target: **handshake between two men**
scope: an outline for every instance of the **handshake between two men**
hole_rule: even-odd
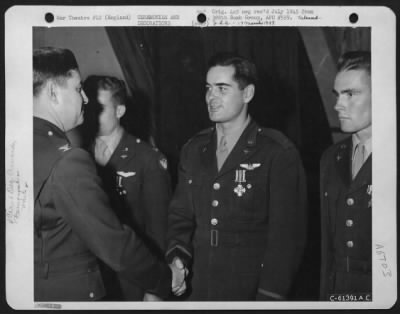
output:
[[[175,296],[180,296],[185,293],[185,292],[187,288],[186,282],[185,280],[189,272],[187,268],[186,268],[181,260],[177,257],[175,257],[172,262],[173,263],[169,264],[170,268],[172,272],[172,291]]]
[[[187,287],[185,279],[189,273],[188,269],[184,265],[180,259],[176,257],[169,265],[172,273],[172,277],[171,290],[175,296],[180,296],[185,293]],[[161,298],[153,294],[145,293],[143,300],[144,301],[152,302],[157,301],[162,301]]]

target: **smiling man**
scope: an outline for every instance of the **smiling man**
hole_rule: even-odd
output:
[[[191,291],[187,298],[192,301],[236,301],[259,300],[283,300],[287,297],[302,256],[305,242],[306,218],[306,191],[304,171],[296,148],[285,136],[277,131],[260,127],[248,114],[248,106],[255,93],[256,71],[254,64],[239,56],[223,52],[210,59],[206,80],[206,101],[210,120],[216,125],[199,133],[183,147],[180,160],[178,186],[170,206],[169,216],[167,260],[184,264],[192,272]]]
[[[338,62],[338,72],[335,79],[333,91],[337,98],[335,106],[342,131],[351,135],[343,141],[331,146],[323,155],[321,161],[321,210],[322,226],[321,289],[320,296],[322,300],[334,300],[345,295],[352,295],[359,300],[371,300],[372,286],[371,264],[372,236],[371,211],[372,181],[371,174],[372,170],[371,117],[371,57],[369,52],[355,51],[345,53]]]

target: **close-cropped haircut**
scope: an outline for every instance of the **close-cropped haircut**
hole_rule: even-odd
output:
[[[250,84],[256,84],[257,78],[257,73],[255,65],[250,61],[236,54],[229,52],[220,52],[211,57],[208,63],[208,70],[213,67],[218,66],[234,66],[235,72],[233,78],[238,84],[240,89],[243,89]]]
[[[121,80],[115,77],[109,76],[97,76],[97,90],[104,90],[109,91],[111,92],[114,105],[126,105],[127,97],[127,93],[126,86],[123,80]]]
[[[33,95],[37,96],[48,80],[55,80],[59,84],[63,84],[66,78],[71,77],[71,70],[78,70],[78,65],[74,54],[68,49],[49,47],[44,47],[33,50]]]
[[[371,74],[371,53],[368,51],[350,51],[345,53],[339,58],[339,59],[337,67],[339,73],[340,72],[352,70],[365,70],[370,76]]]

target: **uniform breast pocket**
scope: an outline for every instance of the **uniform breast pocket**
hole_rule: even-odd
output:
[[[116,192],[121,196],[131,196],[136,195],[140,192],[141,184],[138,176],[137,175],[133,175],[128,177],[124,177],[116,175]]]
[[[240,214],[243,218],[252,220],[257,219],[264,220],[267,214],[267,206],[269,197],[268,186],[268,175],[259,171],[254,170],[246,175],[245,182],[234,182],[233,192],[234,194],[234,199],[236,199],[238,203],[238,210]]]
[[[347,204],[357,210],[371,210],[372,206],[372,185],[364,185],[352,193],[348,195],[347,200]]]

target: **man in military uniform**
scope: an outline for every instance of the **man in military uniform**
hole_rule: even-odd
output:
[[[362,300],[371,300],[372,287],[371,264],[372,254],[371,198],[372,192],[371,174],[372,168],[371,123],[371,95],[370,52],[355,51],[346,53],[341,57],[338,63],[338,72],[334,84],[334,92],[337,98],[335,106],[342,131],[351,134],[348,138],[332,146],[325,151],[321,160],[321,208],[322,226],[321,287],[320,296],[322,300],[337,300],[342,295],[347,294]]]
[[[85,82],[84,86],[90,100],[85,110],[85,121],[98,122],[98,130],[91,130],[96,136],[91,148],[99,168],[99,172],[105,186],[106,192],[110,197],[112,206],[122,223],[129,225],[155,253],[162,257],[166,247],[167,215],[171,192],[169,175],[167,169],[167,160],[158,150],[126,132],[119,121],[125,115],[127,96],[124,82],[114,77],[102,76],[90,76]],[[102,273],[107,273],[110,280],[105,285],[113,295],[120,286],[123,295],[115,297],[120,300],[131,301],[140,301],[144,299],[157,300],[156,296],[147,293],[139,286],[128,281],[124,277],[119,276],[116,287],[112,283],[113,276],[106,268]],[[94,113],[94,117],[87,116]],[[94,123],[91,128],[97,127]]]
[[[142,287],[145,291],[163,298],[168,297],[171,289],[171,269],[172,271],[172,288],[183,285],[184,271],[160,261],[143,243],[130,227],[121,224],[111,208],[107,197],[101,186],[100,178],[96,174],[95,164],[87,152],[79,148],[71,148],[65,133],[83,122],[83,106],[88,100],[81,86],[81,80],[77,62],[71,50],[47,47],[35,50],[33,56],[34,163],[34,194],[35,198],[34,215],[34,301],[85,301],[102,299],[105,294],[104,286],[98,265],[97,258]]]
[[[277,131],[260,127],[248,114],[248,105],[255,93],[256,70],[254,64],[243,58],[229,53],[216,54],[210,61],[206,82],[206,101],[210,119],[216,126],[198,133],[183,147],[180,161],[178,186],[170,206],[168,233],[168,249],[166,255],[169,261],[178,261],[191,269],[192,280],[189,300],[212,301],[280,300],[286,299],[303,254],[306,234],[306,191],[304,170],[296,148],[284,135]],[[177,295],[184,293],[178,289]]]

